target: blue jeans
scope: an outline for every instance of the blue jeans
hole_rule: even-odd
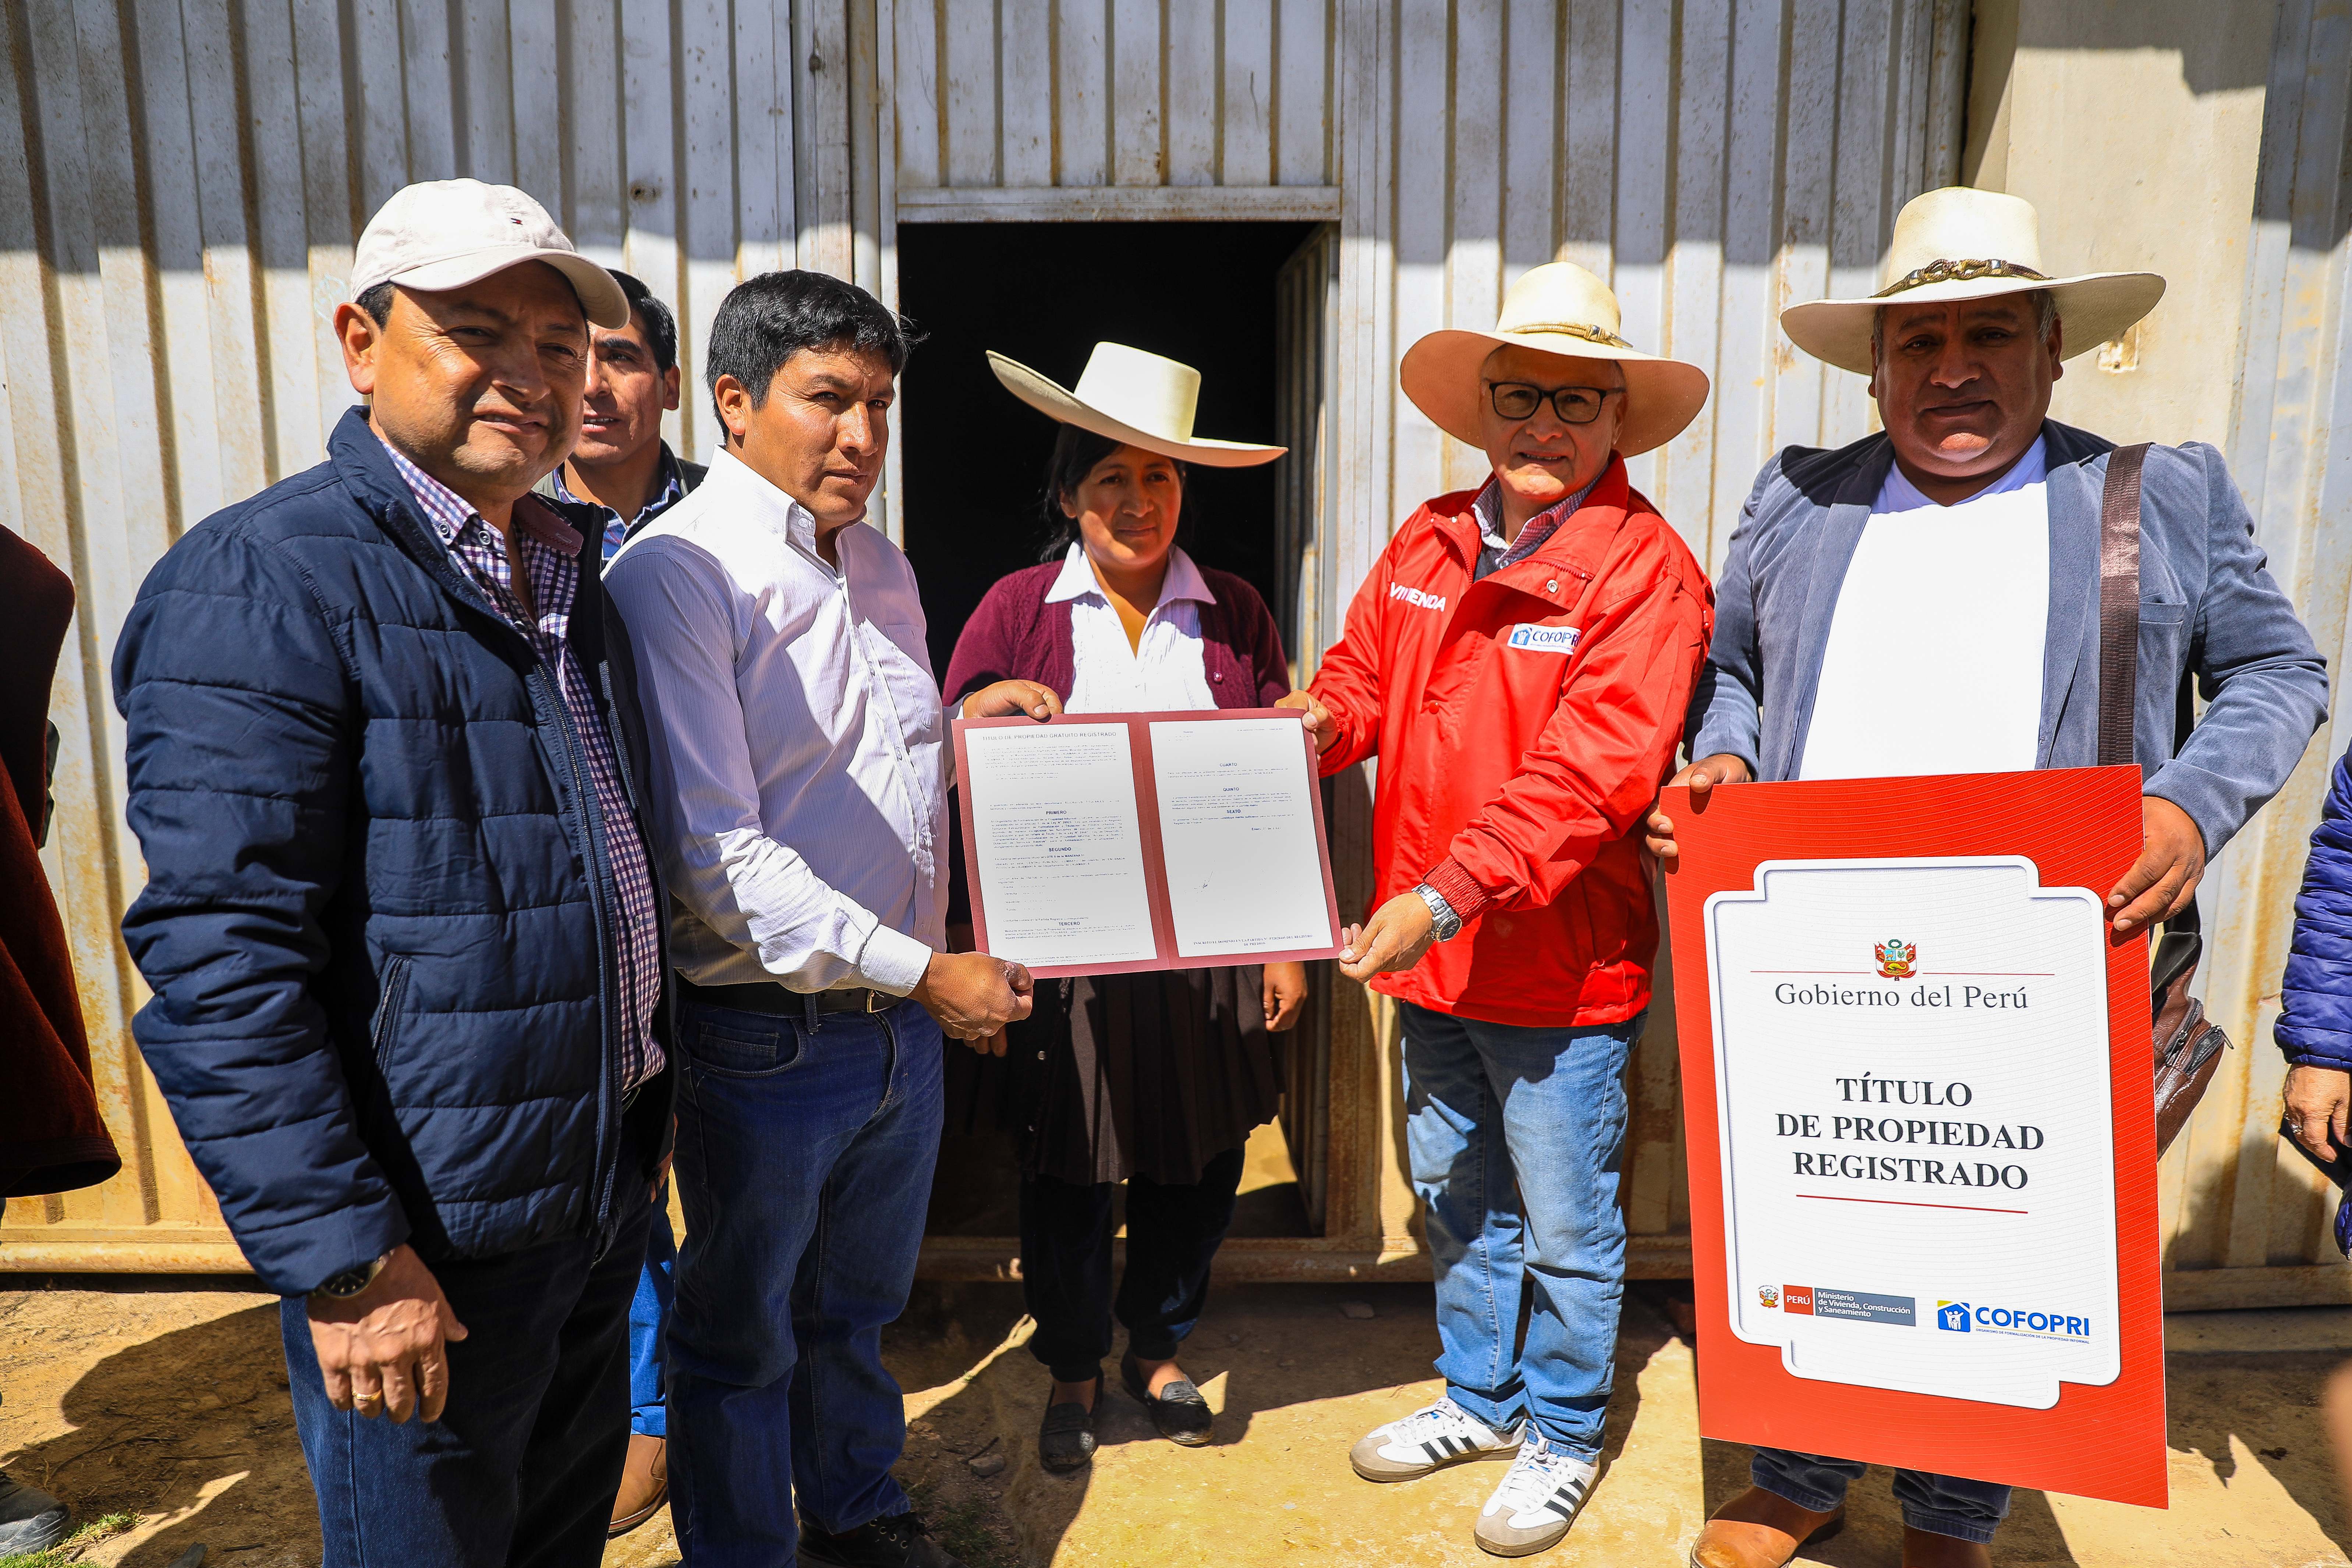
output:
[[[632,1434],[658,1437],[667,1436],[664,1375],[667,1331],[674,1300],[675,1237],[667,1208],[667,1188],[656,1205],[648,1234],[646,1252],[629,1313],[629,1388]]]
[[[2009,1509],[2012,1489],[2007,1485],[1898,1469],[1893,1479],[1893,1490],[1909,1528],[1978,1543],[1989,1543]],[[1751,1483],[1815,1513],[1832,1511],[1843,1501],[1849,1483],[1865,1474],[1865,1462],[1758,1447],[1751,1461]]]
[[[1440,1356],[1435,1364],[1454,1403],[1492,1427],[1507,1427],[1525,1415],[1552,1444],[1582,1459],[1597,1458],[1612,1382],[1622,1285],[1625,1230],[1617,1194],[1628,1110],[1622,1073],[1645,1018],[1593,1028],[1533,1028],[1479,1022],[1401,1002],[1408,1150],[1435,1269]],[[1524,1351],[1515,1344],[1524,1290],[1533,1291]]]
[[[908,1001],[883,1012],[773,1015],[688,1001],[678,1007],[678,1125],[675,1168],[686,1219],[668,1348],[669,1462],[673,1519],[684,1556],[698,1568],[791,1568],[797,1550],[797,1512],[821,1531],[842,1533],[910,1507],[890,1470],[904,1447],[903,1395],[880,1359],[880,1331],[902,1311],[914,1276],[942,1122],[942,1034],[927,1011]]]
[[[303,1298],[283,1300],[281,1327],[298,1431],[318,1500],[325,1568],[590,1568],[602,1562],[609,1517],[625,1455],[626,1327],[631,1288],[638,1274],[650,1206],[642,1178],[622,1180],[614,1202],[632,1205],[612,1249],[599,1260],[584,1238],[485,1260],[442,1260],[431,1267],[467,1338],[448,1343],[449,1395],[440,1420],[398,1424],[335,1409],[324,1394]]]

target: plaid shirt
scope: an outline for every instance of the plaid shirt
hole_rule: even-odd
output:
[[[1598,476],[1584,487],[1526,521],[1515,540],[1506,541],[1501,535],[1502,520],[1499,478],[1492,478],[1474,500],[1474,514],[1481,530],[1481,553],[1474,570],[1474,580],[1481,580],[1503,567],[1516,564],[1532,554],[1573,514],[1600,481]]]
[[[513,567],[501,537],[463,499],[386,444],[386,450],[433,529],[461,570],[527,638],[544,662],[555,671],[600,808],[607,853],[617,889],[621,943],[618,989],[624,1029],[623,1086],[631,1090],[658,1073],[667,1061],[650,1029],[662,986],[659,912],[645,848],[621,780],[612,742],[568,641],[569,621],[579,586],[578,533],[530,496],[518,502],[512,517],[538,619],[532,622],[513,591]]]
[[[664,441],[658,471],[661,486],[633,519],[624,519],[616,510],[575,496],[563,478],[563,465],[560,465],[552,476],[552,486],[557,498],[572,504],[592,507],[604,517],[602,556],[608,561],[620,549],[628,537],[674,505],[687,494],[683,471]]]

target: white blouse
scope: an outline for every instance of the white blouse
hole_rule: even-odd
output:
[[[1064,709],[1073,713],[1139,712],[1213,709],[1216,706],[1206,677],[1201,631],[1200,605],[1217,601],[1195,565],[1180,548],[1171,552],[1159,599],[1146,622],[1139,645],[1131,646],[1118,612],[1097,581],[1082,543],[1074,542],[1045,602],[1070,602],[1075,674]]]

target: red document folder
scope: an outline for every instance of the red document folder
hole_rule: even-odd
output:
[[[1687,789],[1665,789],[1661,808],[1675,821],[1679,854],[1666,874],[1687,1140],[1702,1434],[1707,1437],[2162,1508],[2168,1495],[2151,1074],[2148,962],[2144,932],[2121,941],[2103,924],[2120,1374],[2103,1385],[2062,1381],[2054,1406],[2037,1408],[1796,1375],[1774,1348],[1738,1335],[1730,1320],[1732,1194],[1726,1191],[1714,996],[1709,904],[1758,890],[1759,866],[1942,858],[2019,857],[2032,862],[2043,889],[2088,890],[2101,900],[2141,851],[2140,776],[2136,768],[2112,768],[2007,774],[1736,785],[1716,788],[1703,811],[1693,811]],[[1912,993],[1995,993],[2020,981],[1969,976],[1948,951],[1911,942],[1914,924],[1889,918],[1878,942],[1840,946],[1837,972],[1790,971],[1789,984],[1822,993],[1897,990],[1904,1006],[1881,1015],[1891,1032],[1919,1012]],[[2031,1207],[2031,1195],[1822,1181],[1802,1197],[1843,1193],[1847,1201],[1820,1203],[1825,1226],[1848,1214],[1933,1215],[1942,1207]],[[1919,1300],[1923,1337],[1958,1343],[2032,1322],[2039,1298],[1977,1300],[1956,1267],[1950,1301]],[[1769,1310],[1814,1322],[1827,1301],[1847,1319],[1874,1313],[1869,1281],[1790,1279],[1747,1286]],[[1883,1114],[1947,1126],[1984,1111],[1890,1107]],[[1947,1148],[1881,1145],[1879,1155],[1953,1155]]]
[[[952,724],[959,800],[975,938],[980,950],[1024,963],[1039,977],[1216,967],[1333,957],[1339,952],[1340,929],[1312,744],[1295,709],[1243,709],[1062,716],[1044,722],[1023,716],[957,719]],[[1025,954],[1052,951],[1054,938],[1035,935],[1034,920],[1015,930],[1003,915],[1014,898],[1001,887],[992,907],[979,816],[1006,802],[991,798],[995,782],[987,768],[974,768],[971,748],[974,732],[1014,728],[1033,731],[1050,727],[1117,727],[1125,732],[1143,900],[1139,917],[1148,909],[1149,941],[1139,931],[1129,956],[1074,962],[1034,961]],[[1153,726],[1193,725],[1277,721],[1297,730],[1297,775],[1306,804],[1298,821],[1277,832],[1269,829],[1268,852],[1289,862],[1284,890],[1294,907],[1315,905],[1319,879],[1319,907],[1271,947],[1263,936],[1237,936],[1223,952],[1196,934],[1189,944],[1182,939],[1171,878],[1213,878],[1224,867],[1171,865]],[[1050,779],[1025,784],[1018,806],[1050,804],[1055,785]],[[1307,863],[1303,836],[1311,817],[1312,862]],[[1246,925],[1253,909],[1244,904],[1234,911]],[[1287,772],[1287,742],[1282,742],[1279,764]],[[1237,830],[1228,841],[1247,842],[1247,831]],[[1038,827],[1040,834],[1055,831],[1049,821]]]

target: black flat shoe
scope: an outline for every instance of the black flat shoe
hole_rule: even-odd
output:
[[[1196,1387],[1190,1380],[1179,1379],[1168,1384],[1160,1395],[1153,1396],[1131,1351],[1121,1357],[1121,1371],[1124,1388],[1143,1406],[1161,1437],[1183,1446],[1206,1446],[1213,1440],[1213,1413]]]
[[[1038,1452],[1042,1464],[1050,1471],[1066,1472],[1088,1465],[1096,1450],[1095,1407],[1074,1400],[1050,1406],[1045,1413],[1038,1437]],[[1101,1378],[1095,1379],[1097,1406],[1102,1396]]]

